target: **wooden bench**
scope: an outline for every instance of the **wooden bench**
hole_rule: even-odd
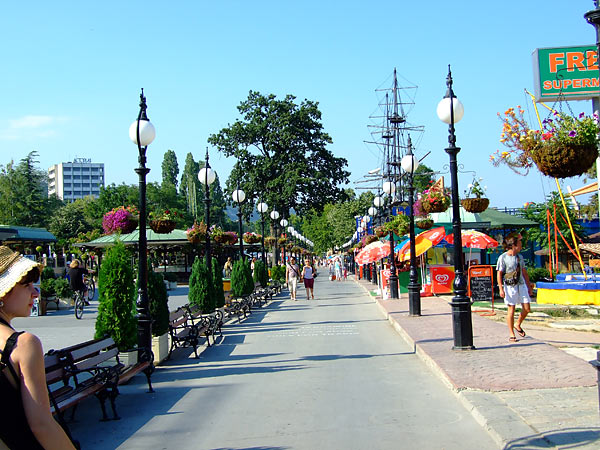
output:
[[[116,409],[115,400],[118,394],[118,385],[126,382],[133,376],[141,371],[145,371],[149,388],[149,392],[153,392],[151,381],[151,374],[154,369],[151,354],[148,361],[144,361],[131,366],[125,366],[120,362],[118,349],[112,337],[84,342],[59,350],[52,350],[44,357],[46,376],[46,381],[48,388],[52,413],[63,419],[63,411],[73,407],[71,417],[73,419],[78,403],[93,395],[99,400],[102,411],[102,420],[108,420],[105,403],[109,398],[111,405],[114,420],[119,418]]]
[[[238,317],[238,323],[243,315],[245,319],[250,311],[250,305],[247,296],[240,298],[235,298],[232,294],[230,290],[225,293],[225,305],[224,310],[230,318],[235,315],[239,316]]]
[[[169,359],[174,349],[184,347],[193,347],[196,358],[198,358],[197,348],[199,345],[199,336],[205,333],[207,340],[207,345],[210,346],[210,342],[208,338],[208,325],[207,321],[201,321],[195,325],[186,308],[180,307],[175,311],[170,313],[169,320],[169,333],[171,340],[171,344],[167,359]]]
[[[209,336],[212,335],[213,339],[213,345],[216,341],[216,337],[217,331],[222,338],[223,313],[218,309],[208,314],[203,314],[199,306],[188,304],[183,307],[188,310],[187,311],[191,321],[195,325],[201,328],[206,328],[205,336],[208,342],[209,340]]]

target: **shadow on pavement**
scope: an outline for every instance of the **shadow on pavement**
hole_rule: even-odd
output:
[[[561,448],[575,448],[590,445],[597,444],[600,439],[600,428],[566,428],[568,429],[553,430],[538,434],[524,437],[509,442],[505,445],[504,450],[508,450],[542,448],[555,448],[558,446]]]

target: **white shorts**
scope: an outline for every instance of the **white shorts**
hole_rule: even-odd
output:
[[[526,285],[522,284],[519,284],[515,286],[509,286],[505,284],[503,285],[505,294],[504,301],[505,305],[513,306],[524,303],[530,303],[531,301]]]
[[[289,278],[289,287],[290,291],[295,293],[297,290],[297,283],[298,279],[296,278]]]

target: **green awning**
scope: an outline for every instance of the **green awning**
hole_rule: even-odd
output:
[[[43,243],[56,242],[56,237],[44,228],[37,228],[17,226],[0,225],[0,242],[5,243],[20,243],[24,242]]]
[[[157,233],[148,228],[147,227],[146,238],[149,246],[170,245],[182,245],[189,244],[186,233],[186,231],[176,229],[169,233]],[[79,247],[86,247],[101,248],[113,245],[116,241],[118,239],[126,245],[134,245],[138,244],[140,231],[139,228],[130,233],[118,235],[116,234],[106,235],[92,241],[85,243],[75,244]]]
[[[461,206],[460,210],[461,214],[461,228],[466,229],[499,229],[512,228],[535,227],[539,225],[537,223],[521,217],[509,214],[490,208],[481,213],[471,213],[466,211]],[[452,228],[452,208],[442,213],[434,213],[430,215],[434,221],[435,226],[444,226],[447,230]]]

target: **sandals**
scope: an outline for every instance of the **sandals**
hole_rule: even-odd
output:
[[[511,343],[518,342],[518,339],[516,337],[512,336],[509,338],[509,342]]]
[[[515,328],[515,330],[521,337],[525,337],[526,335],[525,331],[524,331],[521,326],[521,329],[519,329]]]

